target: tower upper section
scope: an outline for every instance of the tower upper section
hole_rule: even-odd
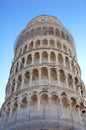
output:
[[[68,47],[69,46],[72,48],[74,57],[76,57],[75,48],[74,40],[73,39],[71,35],[63,25],[57,18],[52,16],[42,15],[43,16],[39,16],[31,20],[27,25],[25,29],[21,32],[16,41],[15,46],[15,53],[17,52],[18,48],[24,44],[25,44],[25,43],[29,38],[29,40],[34,38],[38,36],[51,36],[58,37],[56,38],[63,40],[61,41],[66,42],[68,43]]]

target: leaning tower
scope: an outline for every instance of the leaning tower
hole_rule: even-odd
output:
[[[86,114],[85,93],[86,91],[85,86],[81,78],[81,71],[79,66],[77,62],[76,50],[74,41],[71,35],[63,25],[58,19],[52,16],[42,15],[44,16],[39,16],[31,20],[24,30],[21,32],[16,41],[14,52],[14,60],[11,67],[9,79],[6,88],[6,94],[5,101],[2,106],[1,111],[1,127],[0,125],[1,130],[86,130]]]

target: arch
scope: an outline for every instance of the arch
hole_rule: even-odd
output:
[[[29,45],[29,50],[32,50],[33,48],[34,42],[32,40]]]
[[[46,26],[45,25],[42,29],[42,35],[47,35],[48,30]]]
[[[23,51],[23,53],[26,53],[27,51],[27,45],[25,45]]]
[[[76,99],[73,97],[71,97],[71,105],[73,108],[76,104]]]
[[[69,59],[66,55],[65,60],[65,64],[67,68],[70,68],[70,64]]]
[[[18,72],[19,64],[17,61],[15,72],[16,74]]]
[[[58,37],[60,37],[60,32],[58,28],[56,28],[55,31],[55,35]]]
[[[11,93],[13,93],[15,88],[15,78],[12,83],[12,88]]]
[[[63,50],[66,54],[67,52],[67,48],[65,44],[63,44]]]
[[[65,77],[66,79],[65,74],[63,70],[59,70],[60,77],[60,81],[64,83],[65,81]]]
[[[23,97],[22,101],[21,102],[21,106],[23,109],[27,107],[26,106],[28,102],[26,97]]]
[[[54,93],[51,97],[51,103],[52,105],[56,105],[57,107],[58,103],[58,100],[59,102],[58,96],[55,94]]]
[[[34,55],[34,63],[39,63],[40,57],[39,53],[37,51]]]
[[[63,63],[63,58],[62,54],[58,54],[58,62],[61,66]]]
[[[52,80],[56,81],[57,79],[57,74],[55,68],[51,68],[51,73],[50,74],[51,78],[51,82]]]
[[[12,112],[13,116],[16,112],[18,107],[18,105],[17,101],[15,101],[13,107]]]
[[[73,80],[71,75],[69,73],[68,76],[68,85],[70,89],[73,89]]]
[[[58,40],[57,42],[57,49],[60,50],[61,50],[62,46],[61,48],[61,44]]]
[[[76,76],[75,78],[75,82],[76,92],[79,92],[79,84],[78,86],[79,82],[77,78]]]
[[[19,52],[19,56],[21,56],[22,52],[22,47]]]
[[[61,38],[65,39],[65,34],[62,30],[61,33]]]
[[[68,107],[69,103],[68,102],[67,96],[62,96],[62,103],[64,107]]]
[[[73,59],[71,62],[71,66],[74,73],[75,73],[75,67]]]
[[[30,103],[30,110],[36,110],[37,112],[38,106],[38,101],[37,96],[38,95],[34,94],[31,96]]]
[[[50,42],[50,47],[55,48],[55,41],[51,39]]]
[[[25,59],[24,57],[23,57],[20,64],[20,69],[22,69],[24,67]]]
[[[49,27],[48,30],[49,35],[54,35],[54,28],[53,27]]]
[[[47,39],[43,39],[42,42],[42,47],[47,47],[48,45],[48,40]]]
[[[40,40],[37,40],[35,43],[35,48],[40,48]]]
[[[32,81],[33,85],[35,85],[39,83],[39,75],[38,70],[34,69],[33,72],[32,77]]]
[[[37,27],[36,30],[35,34],[37,35],[41,35],[41,27]]]
[[[30,53],[27,58],[27,64],[31,64],[32,62],[32,57]]]
[[[49,99],[47,93],[43,93],[41,96],[40,100],[41,108],[46,108],[48,105]]]
[[[29,83],[30,81],[30,73],[27,71],[24,76],[25,77],[24,80],[25,83]]]
[[[47,78],[48,80],[48,73],[47,68],[42,68],[41,73],[41,78],[46,80]]]
[[[17,81],[17,90],[20,90],[22,81],[22,77],[23,76],[19,75]]]
[[[51,52],[50,55],[50,59],[51,63],[56,63],[56,57],[54,52]]]
[[[48,56],[47,52],[44,51],[42,54],[42,61],[43,63],[47,63],[48,61]]]

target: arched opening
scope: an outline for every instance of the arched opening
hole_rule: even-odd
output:
[[[27,64],[31,64],[32,62],[32,57],[30,53],[27,58]]]
[[[70,68],[70,64],[69,59],[68,57],[65,57],[65,64],[67,68]]]
[[[62,30],[61,33],[61,38],[65,39],[65,34]]]
[[[51,63],[56,63],[56,57],[54,52],[51,52],[50,55],[50,59]]]
[[[58,40],[57,42],[57,49],[60,50],[61,50],[62,46],[61,48],[61,44]]]
[[[34,45],[33,41],[31,42],[30,42],[29,46],[29,50],[32,50],[33,49],[33,45]]]
[[[27,51],[27,46],[26,44],[23,50],[23,53],[26,53]]]
[[[17,83],[17,90],[20,90],[21,88],[22,81],[22,77],[23,76],[19,75]]]
[[[58,37],[60,37],[60,32],[58,28],[56,28],[55,31],[55,35]]]
[[[21,106],[24,110],[26,108],[27,102],[27,98],[25,96],[22,100]]]
[[[22,47],[19,52],[19,56],[21,56],[22,52]]]
[[[68,76],[68,85],[70,89],[73,89],[73,80],[71,75],[69,73]]]
[[[42,35],[46,36],[48,31],[47,27],[45,25],[42,29]]]
[[[37,112],[38,106],[38,101],[37,96],[38,95],[34,94],[31,96],[30,105],[30,110],[36,110]]]
[[[50,42],[50,46],[51,48],[55,48],[55,41],[51,39]]]
[[[37,35],[41,35],[41,27],[37,27],[36,30],[35,34]]]
[[[67,53],[67,49],[66,45],[63,45],[63,50],[66,54]]]
[[[33,71],[32,80],[32,84],[35,85],[39,83],[39,75],[38,70],[34,69]]]
[[[35,48],[40,48],[40,40],[37,40],[35,44]]]
[[[16,100],[15,102],[12,110],[12,115],[14,116],[15,115],[18,108],[18,104]]]
[[[19,64],[17,61],[16,70],[15,68],[15,73],[17,73],[18,72]]]
[[[58,54],[58,62],[61,66],[63,63],[63,58],[61,54]]]
[[[52,67],[50,75],[51,77],[51,83],[54,83],[54,85],[57,80],[57,74],[55,69],[53,68]]]
[[[39,53],[37,53],[39,52],[35,53],[34,58],[34,62],[35,64],[39,63],[40,57]]]
[[[54,28],[53,27],[49,27],[48,30],[49,35],[54,35]]]
[[[75,68],[74,61],[71,61],[71,66],[74,73],[75,73]]]
[[[41,73],[41,80],[42,84],[47,84],[48,82],[48,73],[47,68],[42,68]]]
[[[55,94],[54,93],[51,97],[51,104],[52,110],[57,110],[59,106],[59,100],[57,95]]]
[[[30,81],[30,75],[28,71],[25,73],[24,80],[25,86],[27,86],[27,85]]]
[[[48,42],[47,39],[43,39],[45,40],[42,40],[42,47],[47,47],[48,46]]]
[[[65,77],[66,79],[65,74],[63,70],[59,70],[60,78],[60,82],[65,83]]]
[[[72,117],[74,121],[79,121],[79,118],[78,107],[76,99],[73,97],[71,99],[71,106],[72,110],[71,108]]]
[[[13,93],[15,88],[15,78],[12,83],[12,89],[11,93]]]
[[[70,110],[69,103],[68,99],[66,95],[63,95],[62,98],[62,108],[64,112],[63,115],[64,118],[69,118],[70,120]]]
[[[47,63],[48,61],[48,56],[47,52],[43,52],[42,55],[42,63]]]
[[[79,82],[77,78],[76,76],[75,81],[76,92],[79,92],[79,84],[78,86]]]
[[[21,61],[20,68],[20,69],[24,68],[25,58],[23,57]]]
[[[43,109],[48,109],[48,102],[49,98],[48,100],[48,95],[45,93],[41,95],[40,102],[40,108]]]

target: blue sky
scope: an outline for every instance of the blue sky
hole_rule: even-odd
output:
[[[14,49],[14,43],[18,34],[22,31],[30,20],[35,17],[43,14],[52,15],[58,18],[68,30],[69,30],[73,37],[75,41],[76,45],[76,50],[78,58],[78,61],[81,68],[82,74],[82,78],[86,85],[86,0],[30,0],[0,0],[0,18],[1,16],[0,23],[0,106],[1,108],[1,104],[4,102],[5,96],[5,89],[7,81],[8,81],[10,69],[13,59],[14,52],[13,47]]]

